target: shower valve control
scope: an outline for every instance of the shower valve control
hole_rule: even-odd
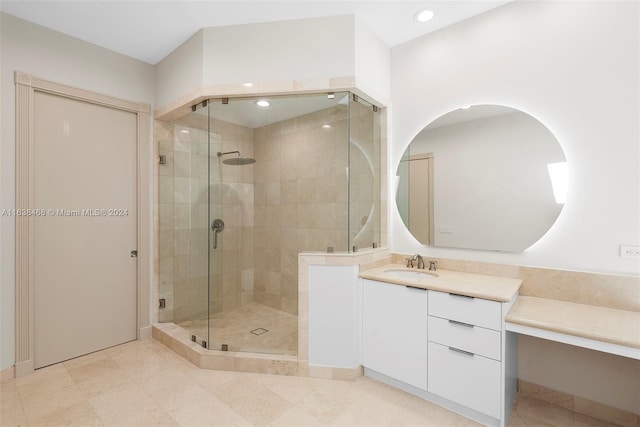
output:
[[[224,229],[225,225],[223,220],[221,219],[216,219],[212,222],[211,226],[212,230],[217,233],[218,232],[222,232]]]
[[[214,249],[217,249],[217,235],[224,230],[225,225],[223,220],[221,219],[216,219],[212,221],[211,228],[214,233]]]

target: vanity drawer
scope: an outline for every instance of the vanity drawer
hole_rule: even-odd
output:
[[[428,315],[449,319],[496,330],[502,330],[502,305],[500,302],[454,294],[435,291],[429,291],[428,304]]]
[[[452,320],[444,319],[438,317],[428,316],[428,340],[448,347],[449,346],[483,356],[496,360],[501,360],[501,332],[494,330]]]
[[[436,343],[428,342],[428,392],[435,394],[495,418],[500,418],[500,362],[477,355],[466,354]]]

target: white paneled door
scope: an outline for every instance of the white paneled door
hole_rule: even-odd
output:
[[[137,321],[137,259],[130,253],[136,250],[137,234],[137,119],[135,113],[37,91],[34,100],[33,188],[34,224],[33,228],[34,338],[35,369],[136,339]]]

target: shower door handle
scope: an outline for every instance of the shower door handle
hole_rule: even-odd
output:
[[[221,219],[216,219],[212,221],[211,227],[214,233],[214,244],[213,249],[217,249],[217,235],[224,230],[225,225],[223,220]]]

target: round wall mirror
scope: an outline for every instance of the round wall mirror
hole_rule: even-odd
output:
[[[399,213],[405,225],[421,244],[445,247],[514,252],[521,252],[539,240],[550,228],[559,216],[564,204],[567,188],[567,163],[563,150],[554,135],[538,120],[523,112],[509,107],[493,105],[479,105],[458,109],[442,116],[425,127],[413,140],[403,155],[397,170],[398,182],[396,201]]]

